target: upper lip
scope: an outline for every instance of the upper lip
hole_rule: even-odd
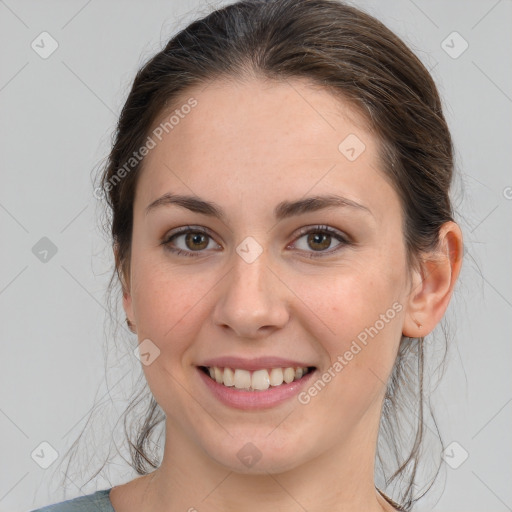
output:
[[[311,364],[301,362],[293,360],[270,356],[248,359],[232,356],[227,356],[225,357],[219,357],[206,360],[199,366],[211,367],[243,369],[249,371],[254,371],[262,369],[296,367],[311,367]]]

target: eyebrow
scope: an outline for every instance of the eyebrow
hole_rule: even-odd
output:
[[[341,196],[331,195],[314,196],[294,201],[284,201],[278,204],[274,210],[274,217],[278,221],[298,215],[319,210],[336,207],[347,207],[373,215],[369,208],[361,204],[347,198]],[[166,193],[148,205],[145,210],[146,215],[158,208],[170,205],[176,205],[197,213],[217,218],[225,222],[227,217],[221,207],[215,203],[203,200],[195,196]]]

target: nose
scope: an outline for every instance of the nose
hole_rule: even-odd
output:
[[[286,298],[286,287],[276,275],[275,271],[269,268],[264,252],[253,263],[248,263],[236,253],[233,255],[234,261],[233,267],[219,284],[218,297],[213,314],[214,323],[227,330],[232,330],[238,337],[254,339],[269,335],[274,331],[284,327],[287,323],[289,318],[288,306]]]

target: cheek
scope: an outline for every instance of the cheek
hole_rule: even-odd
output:
[[[187,340],[194,330],[198,329],[201,323],[197,317],[202,313],[201,300],[214,284],[214,280],[209,281],[193,275],[175,267],[170,267],[161,262],[153,264],[140,260],[133,281],[132,301],[140,340],[148,338],[154,341],[161,350],[168,350],[171,346],[174,351],[181,351],[181,340]]]
[[[183,392],[182,387],[186,379],[187,351],[190,347],[190,340],[197,338],[197,333],[204,321],[198,317],[201,313],[201,297],[205,295],[202,287],[207,283],[199,283],[197,277],[183,275],[176,268],[170,269],[160,262],[152,264],[139,260],[136,275],[133,281],[135,291],[132,295],[139,343],[148,339],[157,346],[149,345],[156,355],[149,364],[144,364],[143,369],[148,385],[157,402],[165,411],[182,410],[187,407],[179,398]]]
[[[375,265],[369,264],[358,264],[331,269],[325,275],[303,276],[298,279],[294,290],[310,311],[309,315],[312,320],[316,319],[314,324],[315,330],[318,334],[320,329],[331,338],[339,341],[334,343],[335,349],[341,341],[356,337],[364,328],[374,324],[401,296],[399,282],[396,276],[389,272],[387,274]]]
[[[309,328],[318,342],[318,348],[323,353],[326,365],[330,365],[333,385],[327,384],[334,394],[328,400],[340,401],[339,406],[348,407],[364,402],[364,394],[369,399],[382,388],[393,366],[401,334],[401,322],[403,306],[400,302],[401,292],[401,279],[399,273],[399,259],[394,265],[386,265],[384,261],[377,258],[372,264],[367,258],[364,264],[358,263],[329,272],[329,277],[314,276],[303,278],[297,292],[311,312]],[[337,360],[339,365],[332,367]]]

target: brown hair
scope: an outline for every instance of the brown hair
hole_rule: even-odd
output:
[[[192,23],[176,35],[138,71],[118,122],[114,143],[101,179],[101,184],[111,215],[109,222],[112,240],[118,250],[115,271],[109,283],[109,291],[117,276],[121,282],[129,273],[134,195],[143,160],[134,165],[119,179],[119,171],[146,142],[154,123],[186,94],[188,88],[222,78],[238,79],[251,74],[278,81],[295,78],[306,79],[325,88],[340,99],[350,102],[366,119],[379,141],[384,173],[400,197],[404,221],[403,230],[409,267],[419,266],[422,253],[437,249],[440,225],[454,219],[449,193],[453,171],[453,150],[451,138],[435,83],[426,68],[408,47],[380,21],[356,8],[334,0],[244,0],[221,8]],[[385,476],[386,486],[396,479],[406,480],[398,498],[406,511],[422,496],[413,497],[424,430],[424,338],[402,338],[397,358],[387,389],[380,426],[378,458],[385,475],[386,460],[380,453],[382,444],[394,455],[396,470],[389,476]],[[131,454],[131,466],[142,476],[158,466],[158,460],[150,455],[151,436],[166,417],[150,393],[145,394],[150,397],[147,411],[132,440],[125,427]],[[414,417],[419,421],[405,432],[399,413]],[[404,451],[401,441],[412,432],[412,446]],[[139,396],[126,411],[142,400]],[[437,471],[426,492],[435,482]]]

